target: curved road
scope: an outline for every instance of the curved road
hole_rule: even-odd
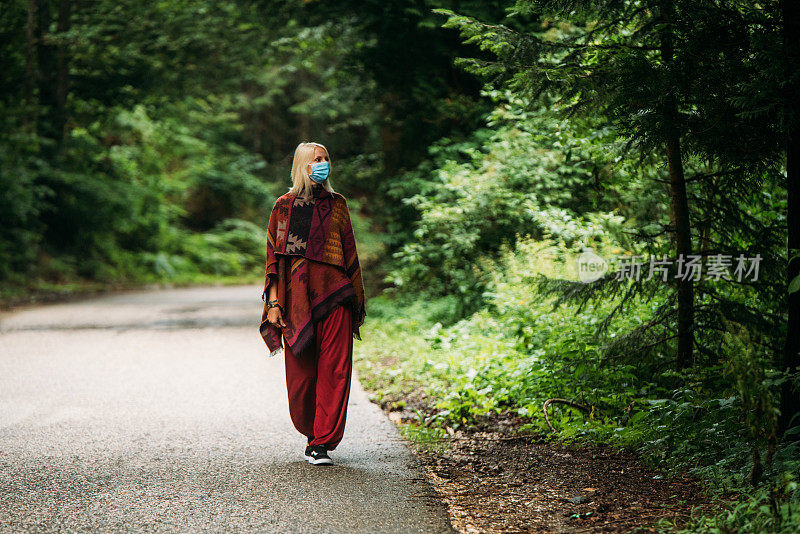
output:
[[[0,315],[0,532],[52,531],[417,532],[452,532],[445,508],[428,484],[402,438],[377,406],[370,403],[354,374],[344,439],[332,454],[335,466],[311,466],[302,457],[306,439],[295,430],[289,418],[282,354],[270,359],[257,330],[262,307],[260,285],[129,292],[77,302],[31,307]]]

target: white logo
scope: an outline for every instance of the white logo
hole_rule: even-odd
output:
[[[598,255],[590,248],[586,248],[582,254],[578,257],[577,264],[579,280],[585,283],[592,282],[602,277],[608,269],[608,262]]]

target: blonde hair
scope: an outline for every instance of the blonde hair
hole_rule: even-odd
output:
[[[323,148],[330,164],[330,156],[326,147],[320,143],[312,142],[301,142],[295,150],[293,159],[291,172],[292,186],[288,191],[298,197],[305,198],[312,196],[312,186],[315,182],[310,178],[306,166],[314,160],[315,147]],[[330,175],[334,173],[332,164],[330,168],[329,178],[322,183],[323,188],[331,193],[335,192],[333,188],[330,184]]]

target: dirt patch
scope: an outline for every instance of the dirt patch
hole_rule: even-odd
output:
[[[486,418],[475,428],[460,430],[442,440],[443,447],[414,446],[414,452],[426,468],[428,479],[447,504],[454,528],[462,533],[491,532],[597,532],[653,531],[652,525],[661,518],[687,519],[694,507],[708,502],[700,483],[687,477],[675,479],[648,468],[634,453],[606,446],[571,446],[547,440],[544,434],[515,434],[514,430],[524,423],[515,414]],[[394,411],[392,419],[399,423],[398,413]]]

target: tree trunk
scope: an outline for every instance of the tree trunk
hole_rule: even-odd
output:
[[[35,54],[35,34],[36,0],[29,0],[27,10],[26,39],[26,49],[25,53],[26,63],[26,69],[24,95],[25,104],[27,108],[24,115],[24,123],[27,127],[30,124],[35,124],[35,119],[31,117],[32,111],[36,69],[34,54]]]
[[[63,139],[65,131],[65,127],[67,119],[67,103],[69,87],[69,58],[66,45],[62,44],[57,49],[56,110],[54,121],[59,141]],[[70,28],[71,24],[71,12],[72,4],[71,0],[61,0],[59,7],[57,29],[59,33],[67,32]]]
[[[787,127],[786,136],[787,203],[788,251],[790,261],[788,267],[788,282],[800,274],[800,259],[791,260],[792,256],[798,253],[800,248],[800,163],[797,158],[800,147],[800,84],[798,66],[800,59],[800,6],[796,0],[782,0],[781,5],[783,24],[784,59],[786,63],[786,77],[785,118]],[[782,366],[785,372],[792,374],[797,372],[800,364],[800,291],[788,295],[788,321]],[[781,391],[781,413],[779,423],[780,435],[788,428],[793,416],[800,412],[800,391],[790,382],[784,382]]]
[[[684,173],[681,156],[680,140],[674,128],[668,128],[672,130],[667,135],[666,148],[670,179],[671,208],[675,231],[676,251],[679,258],[687,259],[692,252],[688,201]],[[678,328],[676,365],[679,370],[692,365],[693,355],[694,298],[693,282],[690,278],[677,280],[678,304]]]
[[[64,46],[58,46],[53,43],[50,31],[51,17],[51,8],[49,0],[37,0],[38,28],[37,51],[39,98],[39,102],[44,108],[40,123],[40,134],[60,142],[63,136],[66,119],[66,104],[68,88],[68,57]],[[70,25],[71,5],[71,0],[62,0],[58,6],[58,14],[56,32],[62,32],[68,30]]]
[[[674,228],[677,257],[686,260],[691,253],[691,231],[686,183],[682,161],[680,138],[678,123],[679,118],[676,97],[671,86],[664,100],[661,115],[664,122],[664,136],[669,172],[671,204],[671,221]],[[677,294],[678,306],[676,367],[681,370],[691,365],[693,360],[694,293],[692,280],[685,278],[677,280]],[[665,65],[670,66],[673,62],[674,45],[672,31],[670,25],[674,17],[674,9],[671,2],[664,2],[659,17],[663,27],[660,33],[661,43],[661,58]]]
[[[39,98],[39,103],[42,107],[39,116],[39,133],[46,137],[55,138],[55,132],[53,120],[53,115],[57,101],[55,88],[56,54],[54,47],[50,41],[49,29],[51,20],[50,5],[49,0],[36,0],[37,4],[36,8],[38,23],[36,45],[38,73],[37,77]]]
[[[382,171],[388,175],[395,175],[403,165],[400,160],[401,152],[398,148],[400,137],[399,129],[396,122],[393,119],[398,116],[398,107],[401,99],[391,90],[386,90],[381,96],[381,124],[380,128]]]

